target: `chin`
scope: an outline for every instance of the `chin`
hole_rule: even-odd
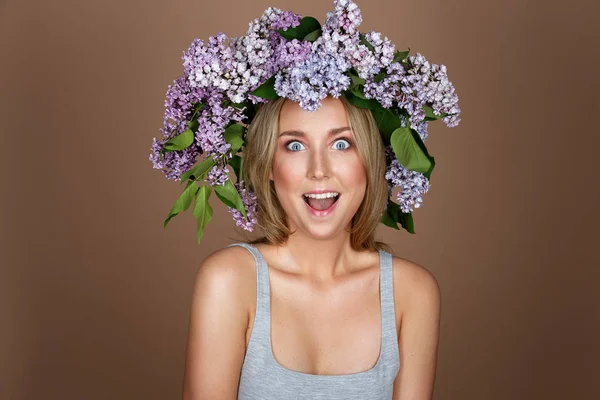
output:
[[[344,223],[339,224],[334,221],[331,221],[327,223],[319,223],[312,221],[307,221],[302,225],[302,229],[298,229],[302,234],[315,240],[328,240],[337,237],[346,233],[344,227],[349,225],[350,221],[344,224]],[[295,226],[298,228],[298,225]]]

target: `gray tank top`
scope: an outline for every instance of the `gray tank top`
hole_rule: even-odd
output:
[[[257,299],[254,323],[242,368],[238,391],[238,400],[350,400],[391,400],[393,393],[393,383],[400,366],[393,293],[392,254],[379,250],[380,270],[380,297],[382,329],[381,351],[376,365],[370,369],[362,372],[339,375],[316,375],[290,370],[277,362],[272,352],[270,329],[270,291],[268,266],[261,252],[255,246],[242,242],[227,246],[242,246],[249,250],[255,258],[257,275]]]

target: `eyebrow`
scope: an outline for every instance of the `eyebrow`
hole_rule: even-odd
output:
[[[304,137],[306,133],[300,130],[289,130],[280,134],[280,137],[285,136],[300,137]],[[344,127],[334,128],[328,131],[328,136],[332,136],[339,133],[349,130],[351,130],[350,127],[346,126]]]

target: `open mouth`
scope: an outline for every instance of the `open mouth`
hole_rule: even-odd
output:
[[[304,200],[308,205],[310,207],[316,211],[324,211],[329,209],[337,202],[340,197],[340,193],[333,193],[335,194],[323,195],[319,195],[313,196],[315,195],[307,196],[306,194],[302,196]]]

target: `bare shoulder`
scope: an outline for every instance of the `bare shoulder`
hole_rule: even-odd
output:
[[[254,259],[251,253],[247,250],[239,246],[232,246],[216,250],[209,254],[201,263],[198,269],[196,282],[206,284],[213,286],[217,289],[229,289],[228,293],[236,289],[241,290],[250,287],[247,280],[251,280],[255,275]]]
[[[194,293],[196,298],[201,293],[212,293],[212,297],[220,302],[225,302],[243,312],[249,318],[251,306],[253,305],[256,292],[256,274],[254,257],[248,250],[240,246],[232,246],[216,250],[209,254],[201,263],[197,272]]]
[[[433,273],[423,266],[409,260],[399,257],[393,256],[394,293],[396,309],[400,311],[401,314],[410,308],[429,307],[434,308],[439,307],[440,297],[440,287],[438,282]],[[402,315],[397,315],[399,320]]]
[[[255,287],[253,257],[247,250],[238,246],[231,246],[214,251],[202,261],[197,271],[191,304],[183,390],[183,399],[202,398],[235,398],[239,378],[245,352],[245,340],[251,302],[255,294]]]

